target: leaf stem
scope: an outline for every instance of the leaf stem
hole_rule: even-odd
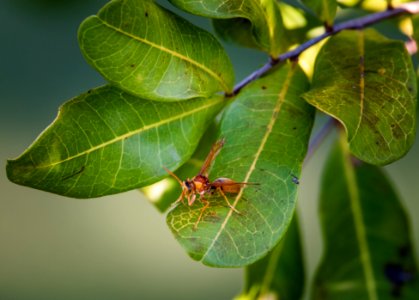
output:
[[[331,29],[318,36],[307,41],[296,48],[280,55],[276,58],[271,58],[270,61],[260,68],[249,75],[236,85],[233,90],[232,95],[238,94],[243,87],[262,76],[279,63],[291,59],[295,59],[304,51],[328,37],[336,34],[343,30],[358,30],[390,18],[403,14],[419,14],[419,1],[415,1],[400,5],[396,8],[390,8],[385,11],[374,13],[358,18],[339,23],[330,28]]]

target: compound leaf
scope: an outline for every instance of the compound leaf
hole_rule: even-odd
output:
[[[215,38],[207,32],[193,25],[149,0],[138,1],[134,0],[119,0],[110,2],[101,9],[97,15],[89,17],[79,27],[79,43],[83,54],[87,61],[111,83],[132,94],[152,100],[171,101],[201,97],[208,97],[219,91],[230,92],[234,81],[234,76],[231,63],[223,48]]]
[[[345,127],[351,151],[357,158],[372,164],[383,165],[394,161],[405,155],[412,145],[415,137],[416,119],[416,78],[411,60],[402,42],[389,40],[372,30],[362,31],[342,32],[328,41],[317,56],[313,78],[312,89],[303,96],[308,102],[338,120]]]
[[[196,99],[184,102],[168,103],[145,100],[131,95],[112,86],[104,86],[81,95],[63,105],[56,119],[20,157],[15,160],[8,161],[7,170],[9,179],[16,183],[76,198],[89,198],[117,193],[148,185],[159,180],[167,174],[162,167],[177,168],[189,159],[208,125],[223,106],[223,97],[219,96],[207,99]]]
[[[419,292],[419,280],[415,278],[417,274],[407,217],[397,196],[385,175],[380,168],[351,158],[345,137],[341,137],[339,145],[335,147],[327,163],[323,174],[320,203],[320,212],[325,248],[323,259],[315,277],[313,292],[313,299],[325,300],[330,299],[416,299]]]
[[[229,41],[233,41],[247,47],[253,47],[269,53],[273,58],[286,49],[288,44],[284,42],[284,29],[281,14],[276,0],[213,0],[205,1],[183,0],[169,0],[171,3],[184,10],[197,15],[213,18],[213,22],[217,33],[225,40]]]
[[[218,135],[225,138],[225,145],[218,156],[210,173],[210,181],[223,176],[239,182],[259,183],[256,185],[248,185],[236,194],[227,194],[229,201],[240,213],[233,211],[222,197],[214,195],[209,198],[210,206],[205,212],[196,230],[194,226],[203,206],[198,199],[192,206],[180,204],[168,214],[167,222],[175,236],[191,257],[207,265],[221,267],[238,267],[250,264],[261,258],[276,245],[285,233],[294,213],[297,187],[297,180],[306,151],[313,120],[313,109],[298,96],[308,89],[308,81],[303,72],[297,66],[283,65],[270,74],[246,86],[223,114]]]

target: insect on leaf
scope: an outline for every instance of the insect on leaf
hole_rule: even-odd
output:
[[[9,179],[15,183],[76,198],[89,198],[118,193],[148,185],[161,179],[167,174],[162,166],[175,169],[190,158],[207,126],[224,105],[222,96],[205,99],[196,99],[184,102],[168,103],[145,100],[126,93],[112,86],[103,86],[76,97],[64,104],[55,120],[19,158],[8,161],[7,170]]]
[[[259,184],[246,186],[235,194],[227,194],[229,201],[240,213],[233,211],[222,197],[215,195],[209,198],[210,203],[195,231],[194,225],[202,210],[202,203],[198,200],[191,206],[180,204],[168,214],[167,222],[175,236],[191,257],[207,265],[221,267],[241,267],[252,263],[259,259],[274,247],[286,232],[294,212],[297,187],[293,176],[299,176],[306,150],[313,120],[313,109],[298,96],[308,89],[308,81],[303,72],[296,66],[284,65],[268,75],[245,87],[224,113],[220,125],[219,136],[225,139],[225,144],[217,157],[209,174],[210,181],[223,176],[239,182],[250,182]]]
[[[167,177],[149,186],[141,188],[141,192],[153,203],[160,212],[164,212],[174,203],[181,193],[182,189],[178,182],[172,177]],[[216,140],[216,131],[218,126],[216,122],[213,122],[203,135],[196,150],[190,159],[174,172],[178,177],[183,179],[192,178],[198,173],[202,166],[209,151]]]
[[[345,127],[351,151],[356,157],[371,164],[382,165],[395,161],[407,153],[414,141],[416,126],[416,79],[411,60],[402,42],[390,40],[371,30],[362,31],[342,32],[338,35],[331,38],[321,50],[317,57],[311,90],[303,96],[309,103],[338,120]]]
[[[101,9],[97,15],[89,17],[79,27],[79,43],[83,54],[87,61],[111,83],[132,94],[152,100],[173,101],[198,97],[208,97],[219,91],[230,92],[234,81],[234,76],[231,62],[219,42],[209,33],[193,25],[149,0],[138,1],[134,0],[118,1],[110,2]]]

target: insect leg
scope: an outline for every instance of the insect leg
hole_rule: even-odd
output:
[[[171,205],[174,206],[178,203],[180,202],[185,203],[183,202],[185,195],[185,191],[182,191],[181,195],[179,196],[177,200],[172,203]]]
[[[204,207],[200,210],[200,214],[197,220],[194,225],[194,230],[196,230],[199,222],[200,222],[201,219],[205,210],[209,207],[209,201],[208,201],[202,197],[200,197],[200,200],[203,204],[204,202]]]
[[[231,205],[221,187],[217,187],[217,191],[221,194],[227,203],[228,206],[234,211],[239,214],[241,214],[235,207]]]

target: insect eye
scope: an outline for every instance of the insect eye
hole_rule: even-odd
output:
[[[184,183],[188,190],[191,190],[191,183],[188,181],[184,181]]]

